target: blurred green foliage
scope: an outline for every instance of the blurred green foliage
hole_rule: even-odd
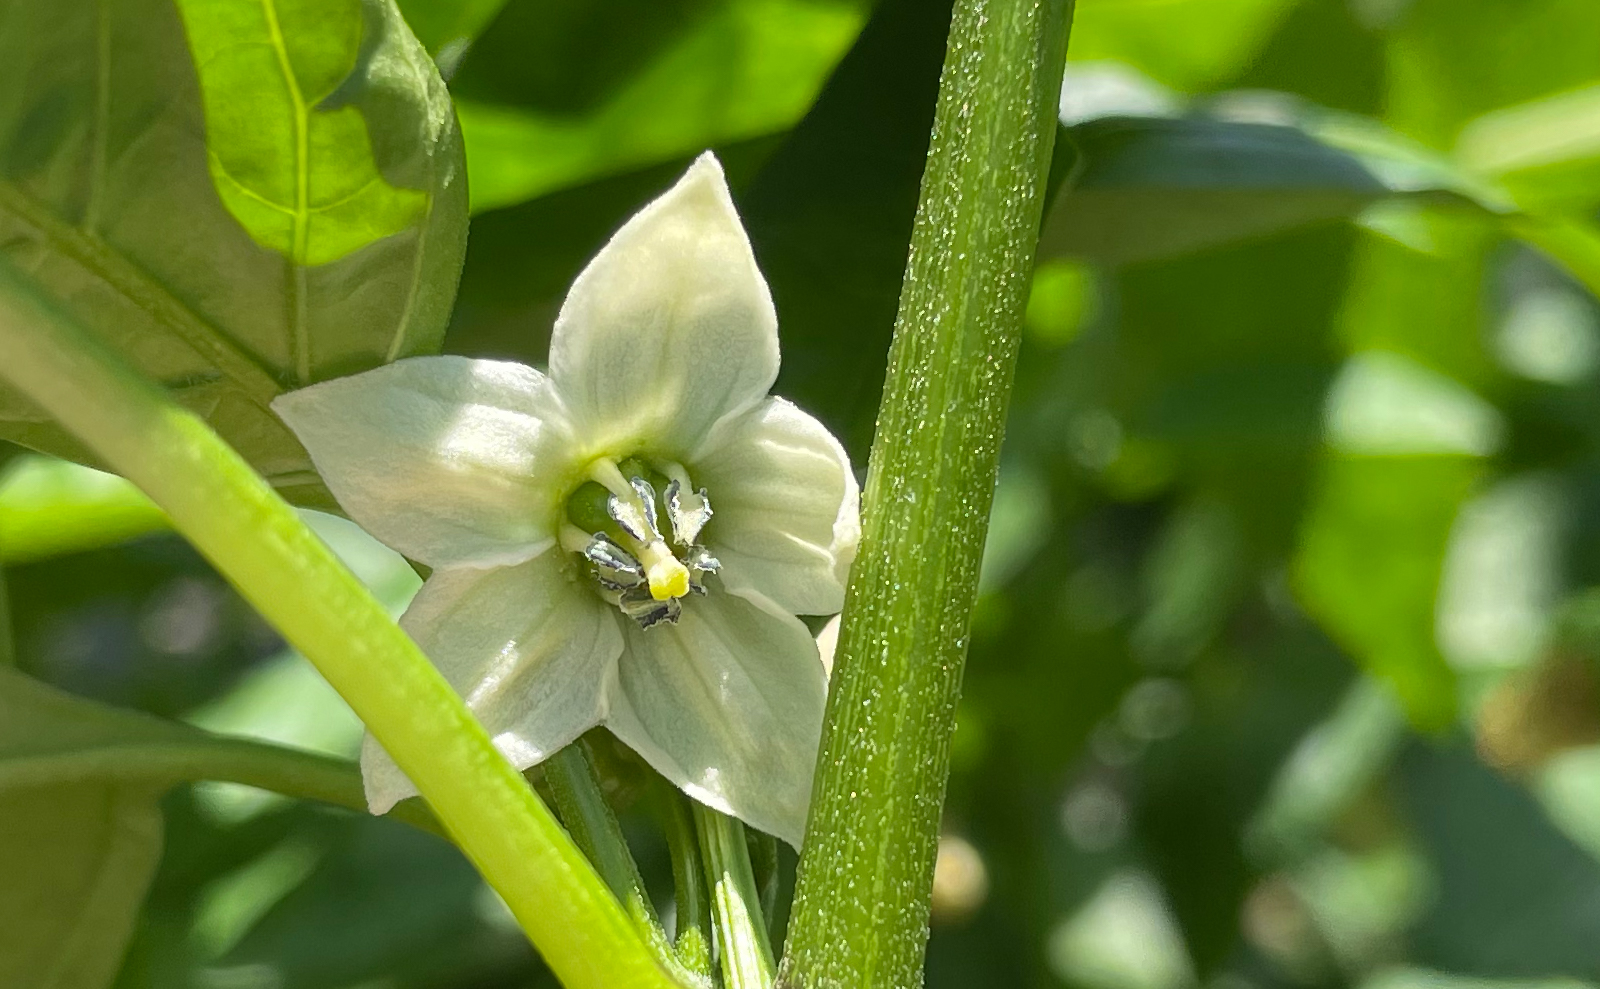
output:
[[[1600,671],[1600,478],[1600,306],[1581,252],[1600,201],[1600,9],[1583,0],[1079,0],[1064,95],[1059,184],[1043,235],[954,750],[946,829],[975,848],[985,877],[962,909],[936,909],[928,985],[1109,989],[1444,989],[1600,984]],[[400,8],[447,76],[461,116],[475,217],[444,350],[543,362],[552,318],[572,277],[612,230],[707,145],[724,160],[779,310],[785,362],[778,390],[825,419],[864,467],[927,139],[950,4],[936,0],[692,0],[614,4],[406,0]],[[212,989],[507,989],[550,984],[502,909],[448,844],[405,826],[217,784],[182,785],[165,796],[100,780],[53,793],[55,817],[0,790],[0,876],[55,866],[8,851],[70,819],[75,840],[116,832],[83,902],[132,934],[115,986]],[[0,531],[17,665],[30,676],[109,704],[332,754],[351,755],[360,730],[348,711],[135,496],[105,477],[21,453],[0,480]],[[0,248],[71,290],[85,274],[40,248],[17,195],[146,269],[194,307],[225,306],[196,275],[226,262],[281,276],[287,262],[227,223],[202,150],[143,180],[188,198],[148,200],[177,219],[155,239],[95,218],[76,191],[84,56],[67,43],[94,5],[67,3],[69,29],[36,23],[42,6],[0,1],[0,44],[24,53],[0,73]],[[388,272],[370,252],[317,270],[351,321],[345,363],[393,349]],[[271,444],[194,354],[137,320],[152,371],[209,405],[236,442]],[[142,85],[183,64],[174,10],[161,3],[138,37],[113,34],[130,107],[156,106]],[[396,609],[417,584],[407,565],[335,519],[320,530]],[[64,956],[58,983],[15,981],[14,908],[0,901],[0,985],[104,986],[122,944]],[[265,311],[246,307],[234,339],[287,383],[294,359],[250,337]],[[4,408],[9,439],[72,455],[28,410]],[[665,851],[635,816],[636,851],[670,912]],[[1513,235],[1562,223],[1579,250],[1553,259]],[[201,107],[188,69],[178,83],[191,142]],[[40,932],[73,914],[30,917]]]

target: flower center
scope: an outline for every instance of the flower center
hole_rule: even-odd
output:
[[[590,479],[569,498],[561,539],[563,547],[581,558],[601,595],[646,629],[661,623],[674,624],[682,613],[681,599],[692,593],[705,594],[704,576],[717,572],[721,565],[697,540],[713,513],[705,489],[695,490],[686,471],[677,463],[665,462],[651,466],[633,457],[620,462],[604,457],[590,466]],[[663,535],[658,521],[664,513],[671,531]]]

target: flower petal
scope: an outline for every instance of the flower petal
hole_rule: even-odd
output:
[[[551,545],[554,490],[538,478],[558,469],[566,421],[548,378],[536,370],[516,363],[437,356],[407,359],[358,375],[332,380],[280,396],[272,407],[298,436],[336,499],[352,519],[390,547],[430,567],[507,565],[530,559]]]
[[[716,158],[708,152],[697,160],[675,186],[628,221],[576,279],[556,320],[550,347],[550,373],[580,435],[593,451],[627,455],[629,445],[642,444],[685,458],[722,419],[751,408],[765,396],[777,374],[779,359],[776,314]]]
[[[646,630],[626,627],[627,648],[619,665],[619,686],[605,723],[621,740],[690,796],[799,847],[803,835],[826,696],[826,681],[815,643],[802,622],[758,596],[715,593],[686,603],[678,624]]]
[[[843,606],[845,581],[860,535],[858,488],[844,449],[820,422],[784,399],[773,398],[729,427],[717,446],[692,465],[695,483],[706,487],[714,513],[704,536],[709,549],[723,565],[722,582],[729,589],[758,591],[793,614],[824,615],[839,612]]]
[[[437,571],[426,581],[400,623],[468,703],[504,755],[520,770],[537,764],[602,720],[607,694],[613,692],[623,640],[613,610],[567,572],[560,553],[551,552],[517,566],[491,569],[451,568]],[[368,801],[375,814],[417,791],[370,734],[364,743],[361,761]]]

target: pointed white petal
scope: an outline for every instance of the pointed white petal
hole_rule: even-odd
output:
[[[784,399],[773,398],[729,427],[716,447],[690,466],[696,483],[706,487],[714,514],[705,532],[706,545],[723,565],[722,582],[729,589],[754,589],[794,614],[825,615],[842,610],[845,579],[859,540],[859,492],[844,449],[820,422]]]
[[[545,478],[562,469],[566,424],[549,379],[534,369],[513,363],[438,356],[410,358],[364,373],[318,384],[280,396],[272,407],[301,440],[335,498],[354,521],[403,555],[432,567],[504,565],[530,559],[552,543],[555,489]]]
[[[717,593],[686,602],[679,624],[650,629],[626,628],[627,648],[619,665],[619,686],[605,724],[627,745],[690,796],[799,847],[804,828],[826,695],[826,681],[815,643],[802,622],[760,597]]]
[[[779,358],[776,317],[771,298],[733,204],[720,166],[709,152],[698,159],[675,186],[628,221],[577,278],[555,323],[550,350],[550,371],[580,437],[593,451],[625,455],[641,444],[684,459],[722,419],[753,407],[768,391],[777,374]]]
[[[624,645],[615,612],[581,582],[572,580],[559,553],[552,552],[513,567],[487,569],[451,568],[437,571],[427,580],[400,623],[468,703],[504,755],[520,770],[537,764],[603,719],[606,695],[614,689],[617,659]],[[368,800],[374,813],[382,813],[417,790],[370,735],[364,743],[361,764]]]

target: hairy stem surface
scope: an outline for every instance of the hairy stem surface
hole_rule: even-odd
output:
[[[864,538],[852,571],[788,945],[778,984],[795,989],[915,989],[921,981],[932,873],[967,638],[1053,146],[1071,0],[958,0],[955,6],[935,121],[863,502]]]

